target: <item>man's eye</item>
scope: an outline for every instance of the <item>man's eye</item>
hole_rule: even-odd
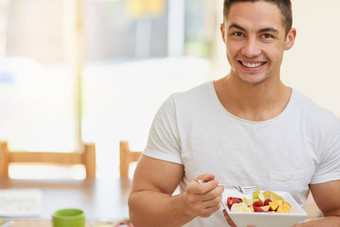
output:
[[[239,32],[235,32],[234,35],[234,36],[239,37],[243,37],[244,36],[243,33]]]
[[[266,39],[273,38],[273,36],[269,34],[265,33],[267,34],[263,34],[262,37]]]

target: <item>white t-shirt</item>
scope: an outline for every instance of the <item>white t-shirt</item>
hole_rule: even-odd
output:
[[[151,128],[147,145],[143,155],[184,165],[184,177],[180,184],[181,191],[185,190],[187,184],[201,174],[213,173],[220,183],[239,185],[257,185],[262,190],[271,190],[288,191],[300,205],[304,206],[309,189],[308,185],[321,183],[340,179],[340,121],[329,111],[320,107],[294,89],[289,102],[284,111],[278,116],[269,120],[258,122],[254,122],[238,118],[227,111],[218,100],[212,81],[185,92],[174,94],[164,103],[156,115]],[[208,218],[196,218],[185,226],[228,226],[221,210],[216,212]]]

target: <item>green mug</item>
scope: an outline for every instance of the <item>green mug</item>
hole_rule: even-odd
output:
[[[52,221],[53,227],[85,227],[85,215],[83,211],[79,209],[61,209],[63,210],[58,210],[53,213],[52,217]]]

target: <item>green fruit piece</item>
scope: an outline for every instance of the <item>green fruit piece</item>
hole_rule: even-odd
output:
[[[251,198],[247,199],[249,198],[244,197],[243,200],[244,203],[248,205],[248,206],[253,204],[253,199]]]
[[[263,202],[265,201],[265,198],[263,194],[261,193],[259,193],[258,196],[259,200]]]
[[[252,198],[255,199],[259,199],[258,195],[259,195],[260,192],[259,189],[256,189],[256,191],[252,193]]]

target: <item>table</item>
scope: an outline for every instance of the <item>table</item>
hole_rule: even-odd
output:
[[[121,179],[109,179],[101,180],[97,179],[93,180],[91,179],[75,181],[77,180],[60,181],[30,180],[15,180],[4,178],[0,178],[0,189],[29,189],[31,188],[40,189],[42,193],[42,214],[34,219],[45,220],[50,220],[52,214],[55,210],[67,208],[78,208],[84,210],[87,220],[94,220],[109,221],[127,219],[128,217],[128,206],[127,202],[131,184],[131,180],[127,178]]]
[[[52,225],[51,221],[47,220],[15,220],[12,226],[10,227],[52,227]],[[91,227],[90,223],[88,221],[86,224],[86,227]]]
[[[0,189],[13,189],[36,188],[40,189],[42,191],[43,209],[41,216],[29,220],[19,219],[16,218],[14,225],[11,227],[47,227],[51,226],[50,220],[52,213],[56,210],[66,208],[79,208],[85,211],[87,221],[88,220],[111,221],[123,220],[128,218],[128,206],[127,204],[128,196],[131,186],[131,180],[127,178],[121,179],[99,180],[100,179],[91,180],[91,179],[79,181],[39,181],[18,180],[4,179],[0,178]],[[307,219],[308,220],[316,218],[320,216],[320,212],[310,195],[307,201],[306,206],[306,210],[308,214]],[[90,227],[89,222],[87,227]]]

